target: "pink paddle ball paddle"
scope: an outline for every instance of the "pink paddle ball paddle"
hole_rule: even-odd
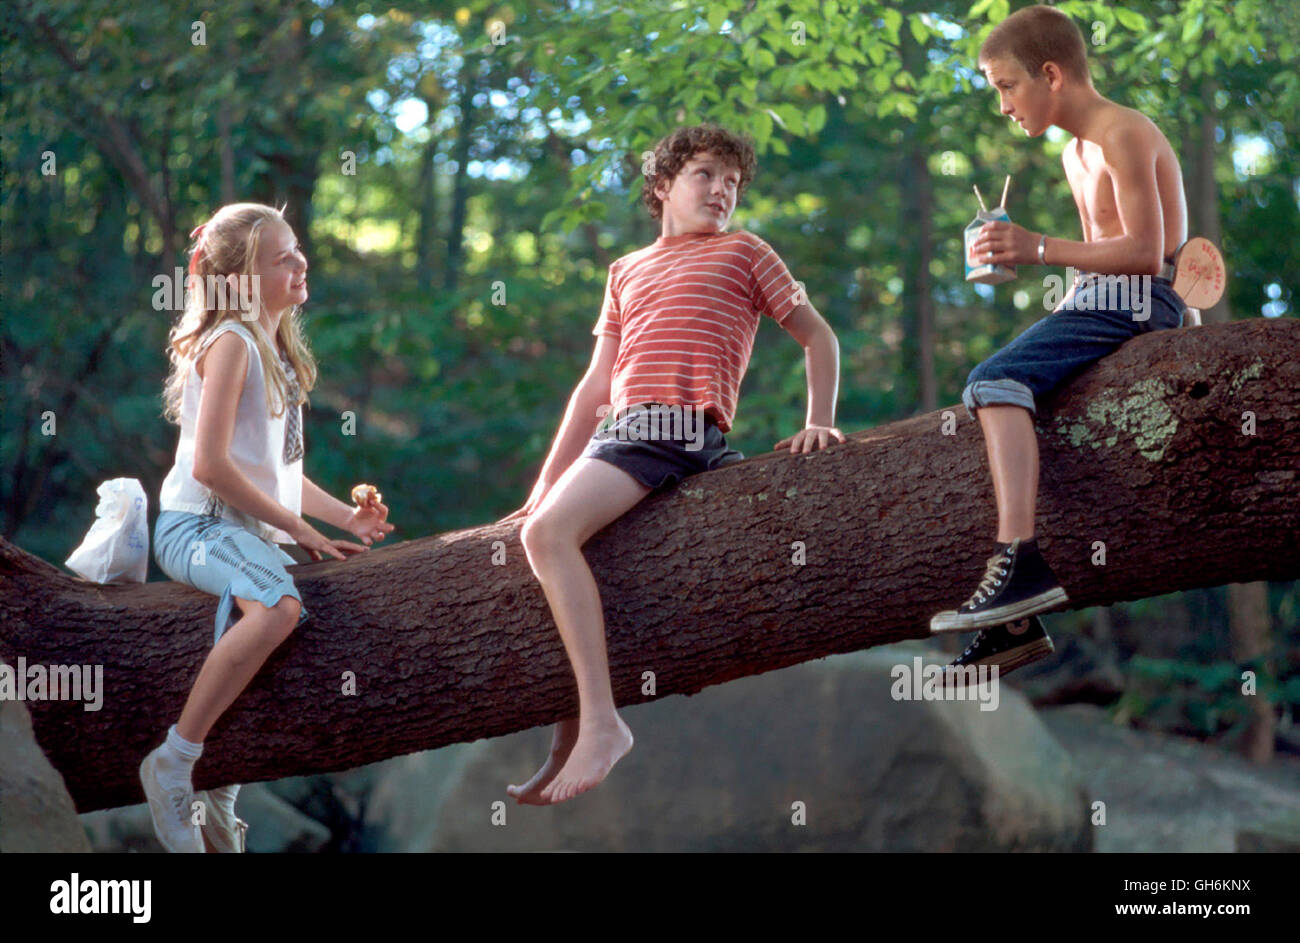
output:
[[[1205,237],[1193,237],[1180,246],[1175,255],[1174,266],[1173,289],[1183,300],[1189,308],[1202,309],[1212,307],[1222,297],[1226,283],[1226,268],[1222,255],[1216,246]],[[1198,314],[1194,323],[1200,323]]]

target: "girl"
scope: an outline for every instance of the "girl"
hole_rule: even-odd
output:
[[[368,546],[394,529],[377,497],[352,508],[324,492],[303,475],[301,406],[316,380],[316,367],[301,332],[299,308],[307,300],[305,259],[281,211],[258,203],[226,205],[195,231],[186,309],[169,337],[171,368],[165,391],[165,416],[181,426],[175,464],[162,484],[154,541],[156,559],[167,576],[218,596],[214,647],[204,662],[177,723],[169,729],[164,743],[145,758],[139,769],[157,837],[169,852],[204,852],[204,839],[216,851],[243,851],[243,824],[233,813],[238,784],[193,795],[190,775],[210,728],[239,695],[273,651],[309,615],[285,566],[295,561],[275,544],[296,542],[316,560],[364,551],[367,546],[326,538],[303,520],[301,512],[350,532]],[[206,820],[201,826],[191,821],[194,800],[203,802]]]

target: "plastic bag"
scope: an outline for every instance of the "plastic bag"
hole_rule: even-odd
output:
[[[64,563],[67,567],[84,578],[99,583],[126,582],[146,582],[148,558],[147,498],[139,480],[131,478],[118,478],[103,482],[97,490],[100,499],[96,509],[96,519],[82,543]]]

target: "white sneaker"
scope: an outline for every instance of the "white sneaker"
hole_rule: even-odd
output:
[[[140,777],[149,806],[155,834],[166,851],[174,853],[204,853],[204,848],[199,826],[192,821],[191,805],[194,795],[189,789],[165,788],[158,778],[157,757],[160,747],[149,754],[140,765]]]
[[[195,798],[205,803],[206,825],[201,828],[201,834],[217,853],[244,853],[246,849],[246,832],[249,824],[234,815],[234,796],[241,787],[234,785],[198,793]]]

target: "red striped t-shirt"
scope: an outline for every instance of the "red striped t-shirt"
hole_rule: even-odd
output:
[[[714,416],[722,433],[730,430],[735,413],[740,384],[748,365],[760,315],[768,315],[781,324],[803,300],[801,290],[776,252],[761,238],[743,230],[725,233],[692,233],[658,238],[654,244],[620,258],[610,266],[601,314],[592,334],[619,337],[619,349],[611,379],[611,405],[616,413],[631,405],[650,402],[699,407]]]

